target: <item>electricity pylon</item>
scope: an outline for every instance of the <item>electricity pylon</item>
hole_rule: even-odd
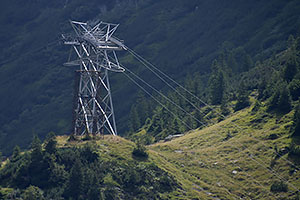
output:
[[[98,134],[108,133],[113,135],[117,135],[117,129],[115,119],[111,92],[109,80],[109,75],[108,71],[121,72],[125,72],[124,68],[120,67],[118,59],[115,51],[126,50],[126,49],[122,41],[113,36],[119,24],[114,24],[101,22],[94,26],[93,27],[86,23],[74,21],[70,21],[71,24],[75,33],[74,34],[62,35],[64,42],[64,44],[72,46],[73,52],[75,51],[76,59],[65,63],[66,66],[79,66],[79,70],[76,70],[78,80],[75,82],[77,95],[75,96],[73,130],[75,135]]]

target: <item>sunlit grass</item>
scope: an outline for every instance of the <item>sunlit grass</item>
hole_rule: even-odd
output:
[[[258,113],[251,113],[251,107],[238,112],[226,120],[202,130],[194,131],[180,138],[175,139],[171,141],[154,144],[149,146],[150,157],[161,167],[170,172],[183,186],[188,196],[201,199],[234,199],[238,198],[251,199],[275,199],[280,197],[282,199],[289,198],[295,190],[292,185],[300,189],[300,174],[298,171],[292,175],[289,174],[291,166],[286,155],[276,160],[275,145],[278,150],[289,146],[291,139],[289,136],[289,131],[286,127],[290,126],[293,113],[282,116],[278,116],[266,113],[263,108]],[[279,179],[285,180],[292,184],[289,187],[289,192],[275,194],[270,192],[270,188],[273,182]],[[272,134],[276,134],[278,138],[272,140],[267,137]],[[225,139],[229,132],[232,138]],[[274,165],[271,167],[272,161]]]

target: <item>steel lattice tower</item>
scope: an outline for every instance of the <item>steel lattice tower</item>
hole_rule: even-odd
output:
[[[70,21],[71,24],[75,33],[68,35],[62,35],[64,40],[64,44],[72,46],[73,52],[75,51],[76,59],[65,63],[68,66],[79,66],[79,68],[76,72],[77,76],[76,86],[77,95],[75,96],[74,113],[74,123],[73,121],[74,135],[97,134],[101,134],[108,133],[113,135],[117,135],[117,131],[113,107],[108,71],[121,72],[125,72],[124,68],[120,67],[115,50],[116,51],[126,49],[124,46],[122,41],[113,36],[119,24],[114,24],[101,22],[92,27],[85,23],[73,21]]]

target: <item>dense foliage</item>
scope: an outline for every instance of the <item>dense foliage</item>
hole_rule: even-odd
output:
[[[286,49],[278,54],[262,62],[258,62],[253,66],[252,60],[248,55],[244,53],[244,57],[238,61],[237,56],[241,54],[239,48],[228,48],[228,44],[219,52],[221,52],[217,59],[212,62],[211,68],[211,72],[207,81],[207,75],[200,76],[199,74],[195,74],[186,78],[183,84],[194,96],[178,87],[176,91],[169,92],[168,97],[170,101],[162,97],[157,97],[167,106],[155,105],[155,101],[137,101],[131,110],[131,116],[130,125],[135,128],[130,131],[128,135],[135,140],[140,137],[146,144],[163,139],[170,135],[181,133],[211,123],[216,116],[218,121],[222,120],[229,114],[250,106],[251,103],[248,95],[252,94],[252,99],[257,101],[253,109],[264,102],[267,106],[267,111],[276,115],[280,115],[288,113],[294,108],[295,112],[294,121],[294,128],[290,129],[291,135],[298,136],[299,122],[299,108],[295,105],[300,96],[299,89],[297,84],[300,80],[300,38],[295,39],[292,35],[288,40]],[[152,107],[153,111],[145,113],[146,107]],[[187,112],[184,112],[172,103],[173,101]],[[215,106],[208,107],[203,104],[203,101]],[[293,73],[289,75],[286,74],[291,70],[286,68],[293,68]],[[247,67],[243,66],[244,60],[247,60]],[[134,123],[138,122],[140,126]]]
[[[51,131],[61,134],[69,133],[72,119],[73,75],[74,70],[62,66],[68,57],[69,50],[58,42],[60,34],[71,31],[68,20],[91,21],[102,20],[121,24],[116,34],[130,47],[137,51],[144,57],[158,65],[160,69],[167,73],[193,91],[197,95],[215,105],[228,100],[228,78],[247,71],[253,67],[256,61],[261,61],[285,49],[285,42],[290,34],[297,35],[299,25],[299,0],[284,1],[280,0],[264,1],[224,1],[214,0],[210,1],[198,0],[165,0],[161,1],[149,0],[121,0],[117,1],[101,0],[93,0],[89,1],[77,0],[62,1],[54,0],[50,2],[45,0],[24,2],[19,0],[1,1],[2,10],[0,17],[1,29],[0,33],[1,47],[0,62],[1,70],[0,81],[1,85],[0,92],[0,150],[6,155],[12,152],[13,147],[17,144],[22,148],[27,148],[33,135],[38,133],[41,138],[45,138],[46,134]],[[119,132],[124,134],[127,130],[136,131],[148,120],[151,132],[158,132],[159,129],[166,130],[167,124],[161,124],[160,117],[166,110],[157,108],[153,102],[146,106],[138,103],[139,95],[136,88],[121,74],[111,74],[111,77],[115,109]],[[163,91],[167,91],[163,84],[159,82],[127,53],[120,53],[120,59],[123,64]],[[299,80],[295,78],[295,61],[292,57],[286,64],[286,69],[283,76],[288,85],[290,94],[295,101],[299,92]],[[168,124],[173,124],[172,133],[184,132],[187,128],[182,124],[182,120],[193,128],[200,126],[199,122],[194,122],[193,118],[185,116],[181,121],[182,114],[178,119],[166,120]],[[221,68],[215,71],[210,66],[215,58]],[[277,93],[283,97],[287,94],[283,87]],[[201,116],[197,111],[189,110],[192,115]],[[174,97],[182,105],[187,104],[178,97]],[[128,125],[130,108],[132,122]],[[239,102],[244,101],[242,93]],[[146,107],[144,111],[140,111],[140,107]],[[161,138],[170,133],[162,133]],[[202,90],[210,87],[210,91]],[[173,118],[163,114],[166,118]],[[215,88],[219,93],[213,92]],[[154,139],[148,138],[150,142]],[[155,119],[155,123],[150,121]]]
[[[97,150],[99,147],[95,143],[87,142],[82,146],[61,148],[57,148],[55,136],[50,134],[43,145],[36,136],[32,142],[30,153],[29,151],[21,154],[20,149],[16,147],[11,158],[0,172],[0,186],[18,189],[6,194],[6,199],[13,195],[21,196],[24,199],[123,199],[155,199],[159,197],[159,193],[169,192],[173,190],[178,186],[171,176],[159,168],[154,163],[148,162],[107,160],[102,159]]]

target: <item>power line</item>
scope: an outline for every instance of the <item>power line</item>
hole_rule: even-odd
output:
[[[169,98],[163,94],[159,91],[144,80],[138,76],[133,72],[126,67],[121,64],[119,65],[121,66],[129,72],[135,77],[138,79],[150,88],[159,94],[168,101],[178,108],[189,116],[191,117],[199,123],[203,125],[204,126],[206,126],[205,123],[202,122],[196,118],[188,112],[183,108],[177,104]],[[187,128],[191,129],[193,128],[189,127]]]
[[[127,46],[126,47],[132,55],[138,59],[141,62],[140,60],[142,60],[142,64],[146,67],[152,72],[160,79],[164,82],[172,89],[177,93],[180,93],[177,89],[172,86],[166,81],[157,73],[152,69],[148,66],[146,64],[150,65],[152,67],[168,79],[174,83],[180,88],[187,92],[187,93],[191,95],[202,103],[209,108],[217,113],[217,114],[225,119],[226,119],[226,116],[219,112],[207,103],[194,94],[192,93],[180,84],[173,79],[168,75],[156,67],[151,63],[138,54],[133,50]],[[281,158],[286,161],[298,170],[300,170],[300,169],[296,166],[290,161],[284,158]],[[231,122],[232,124],[238,128],[243,131],[243,130],[240,126],[233,122]],[[263,141],[257,139],[253,137],[252,138],[260,142],[266,147],[266,146]],[[198,110],[201,112],[194,104],[190,104],[193,106]],[[185,100],[189,100],[187,98],[182,95],[181,95]],[[275,152],[277,156],[281,156],[279,153]]]
[[[124,73],[128,79],[129,79],[145,92],[147,94],[162,106],[175,117],[178,118],[178,116],[167,108],[167,107],[151,94],[142,86],[129,76],[128,74]],[[264,186],[256,180],[256,181],[255,182],[259,184],[263,189],[264,187]],[[251,179],[255,180],[255,179],[250,176],[245,170],[244,172],[248,175],[246,176],[251,177]],[[128,69],[126,70],[128,71],[136,76],[138,75],[136,75]],[[278,197],[275,196],[269,191],[268,191],[270,194],[276,198]],[[242,168],[240,166],[234,163],[234,165],[238,166],[241,170]],[[227,192],[231,194],[236,196],[236,195],[232,193],[227,190]],[[163,93],[159,93],[160,95]],[[223,174],[225,173],[219,172]],[[245,188],[243,185],[241,186]],[[187,124],[184,125],[188,126]],[[204,125],[207,127],[209,126]],[[126,68],[123,66],[122,66],[122,67]],[[139,79],[141,79],[140,76]],[[210,169],[212,169],[211,167]]]
[[[184,109],[169,98],[163,94],[155,88],[145,81],[130,70],[127,68],[123,66],[121,67],[125,68],[128,71],[134,76],[145,84],[153,90],[159,94],[174,105],[175,106],[188,115],[203,125],[205,125],[204,123],[200,121],[189,113]],[[188,127],[189,129],[193,129],[189,126]],[[181,120],[180,120],[180,121],[184,122]]]
[[[135,54],[134,57],[139,57],[139,61],[143,60],[142,64],[147,65],[144,63],[147,63],[166,77],[191,95],[195,97],[199,100],[205,105],[209,107],[209,108],[217,113],[221,116],[225,118],[226,118],[225,116],[217,111],[208,104],[202,100],[198,97],[193,94],[181,85],[167,75],[157,68],[152,64],[140,56],[128,47],[125,47],[132,53],[130,54]],[[290,183],[279,175],[272,169],[271,170],[267,167],[263,167],[265,166],[256,160],[251,156],[250,155],[250,159],[258,163],[264,168],[271,172],[272,174],[278,176],[276,177],[282,181],[284,181],[290,185],[295,189],[298,191],[299,191],[297,187]],[[241,130],[242,130],[242,128],[236,124],[232,122],[230,122],[234,125]],[[157,76],[162,80],[165,82],[167,82],[160,76],[156,74],[158,73],[153,73]],[[172,89],[178,91],[173,87],[171,87]],[[170,87],[170,86],[168,83],[167,85]],[[242,151],[239,148],[240,152]],[[147,68],[149,69],[148,65]],[[253,139],[257,140],[256,138]],[[152,72],[154,71],[152,70],[151,70]],[[264,146],[266,146],[265,144]]]
[[[155,97],[144,88],[137,82],[132,78],[125,72],[126,73],[123,73],[126,77],[134,83],[147,94],[152,98],[158,103],[165,109],[170,113],[176,118],[180,120],[180,119],[175,113],[170,110],[162,103]],[[183,124],[189,128],[192,129],[189,125],[182,121]]]

